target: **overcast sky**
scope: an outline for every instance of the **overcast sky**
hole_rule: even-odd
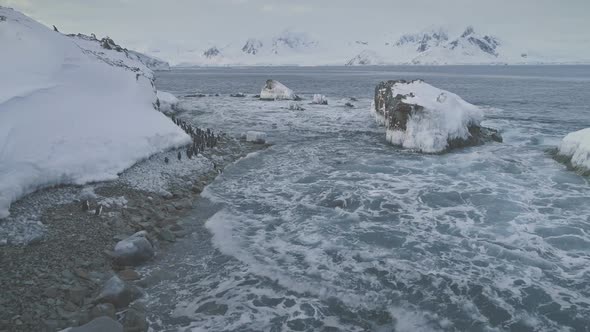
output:
[[[308,32],[319,40],[337,40],[347,41],[366,38],[377,31],[394,35],[416,32],[425,28],[441,25],[455,30],[471,24],[479,31],[495,35],[508,42],[522,45],[526,48],[560,52],[581,52],[590,53],[590,0],[310,0],[77,0],[0,0],[0,4],[18,9],[47,25],[55,24],[63,32],[96,33],[98,37],[107,35],[127,47],[145,51],[157,48],[200,48],[206,45],[226,43],[232,41],[244,40],[249,37],[266,37],[288,28]]]

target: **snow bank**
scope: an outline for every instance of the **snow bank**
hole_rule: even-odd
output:
[[[590,171],[590,128],[586,128],[566,135],[560,144],[558,150],[558,154],[572,160],[571,161],[572,166],[584,172]]]
[[[470,126],[479,126],[484,114],[480,108],[465,101],[456,94],[438,88],[419,80],[410,82],[396,82],[391,88],[391,95],[395,97],[399,95],[403,96],[401,102],[406,105],[411,105],[413,111],[408,113],[409,117],[405,125],[395,126],[386,123],[387,129],[386,136],[388,141],[395,145],[399,145],[405,148],[413,149],[428,153],[438,153],[447,149],[451,140],[467,140],[471,139]],[[378,122],[387,122],[382,115],[377,114]]]
[[[179,101],[177,97],[172,94],[168,92],[161,91],[157,91],[157,97],[159,101],[160,105],[160,109],[161,111],[166,113],[174,111],[174,108],[178,105]]]
[[[20,13],[0,6],[0,45],[10,45],[0,50],[0,218],[8,217],[10,204],[24,195],[40,188],[60,184],[79,184],[116,178],[118,174],[138,161],[160,151],[189,143],[191,139],[170,120],[155,109],[156,97],[151,71],[136,59],[129,58],[125,52],[104,49],[96,40],[68,37],[53,31]]]
[[[260,96],[260,100],[291,100],[298,99],[292,90],[287,87],[281,83],[277,81],[273,80],[267,80],[265,85],[261,91]]]

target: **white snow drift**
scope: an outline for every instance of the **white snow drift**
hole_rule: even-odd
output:
[[[590,128],[586,128],[566,135],[562,141],[558,149],[558,154],[571,159],[571,165],[582,171],[590,171]]]
[[[454,139],[467,139],[471,136],[468,129],[469,125],[479,125],[484,115],[480,108],[467,102],[455,94],[435,87],[422,81],[413,81],[406,83],[397,83],[391,87],[393,96],[400,94],[405,96],[404,102],[408,104],[414,104],[424,107],[423,112],[415,112],[408,120],[405,131],[388,129],[386,134],[387,140],[396,145],[429,153],[436,153],[444,151],[448,145],[448,141]]]
[[[72,38],[53,31],[20,13],[0,6],[0,45],[4,45],[0,52],[0,218],[8,217],[10,204],[20,197],[39,188],[60,184],[82,184],[87,182],[114,179],[118,173],[154,153],[188,143],[190,138],[161,113],[154,109],[156,95],[152,79],[152,72],[136,59],[129,58],[126,53],[103,49],[99,43],[81,38]]]
[[[172,112],[179,102],[178,98],[172,94],[168,92],[161,91],[157,91],[157,95],[160,105],[160,110],[165,113]]]

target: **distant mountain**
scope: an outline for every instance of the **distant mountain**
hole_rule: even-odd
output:
[[[199,51],[175,52],[181,55],[180,63],[184,66],[221,66],[244,65],[345,65],[350,66],[399,64],[432,65],[457,64],[494,64],[551,63],[547,57],[542,57],[539,53],[519,48],[519,44],[510,46],[494,35],[478,33],[472,26],[467,26],[462,32],[455,34],[441,28],[433,28],[421,31],[392,36],[383,33],[347,41],[325,40],[321,41],[304,32],[287,30],[265,37],[253,37],[224,44],[210,44]]]

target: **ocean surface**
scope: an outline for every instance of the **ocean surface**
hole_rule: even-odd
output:
[[[235,137],[248,130],[266,131],[271,147],[234,163],[206,188],[185,224],[197,231],[192,236],[171,246],[146,272],[163,281],[148,289],[148,306],[155,331],[590,331],[590,181],[552,159],[551,151],[567,133],[590,126],[590,66],[447,66],[439,67],[394,67],[218,68],[186,69],[157,73],[157,88],[181,96],[198,93],[220,96],[182,98],[182,117],[200,127],[215,128]],[[501,130],[505,142],[453,151],[443,155],[426,155],[393,147],[386,142],[384,129],[377,126],[370,110],[375,85],[381,80],[417,78],[455,93],[485,110],[485,125]],[[289,101],[265,102],[254,99],[268,78],[279,80],[306,99],[300,102],[305,111],[288,110]],[[308,104],[314,93],[327,95],[329,106]],[[250,95],[244,98],[229,97],[238,91]],[[355,108],[344,107],[350,101]]]

